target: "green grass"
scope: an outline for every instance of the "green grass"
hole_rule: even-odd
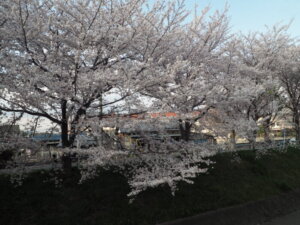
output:
[[[16,188],[11,185],[8,177],[0,176],[0,224],[37,225],[48,225],[52,224],[63,225],[89,224],[106,225],[139,225],[154,224],[207,211],[260,199],[295,189],[300,188],[300,150],[291,148],[286,152],[271,151],[257,160],[253,151],[246,151],[235,153],[226,153],[218,155],[212,158],[216,162],[207,174],[201,175],[194,179],[195,183],[192,185],[184,183],[179,183],[179,188],[174,198],[170,193],[169,188],[165,186],[148,190],[140,194],[133,203],[129,204],[126,195],[129,191],[129,187],[124,176],[108,171],[103,171],[98,178],[77,186],[79,175],[75,170],[72,178],[65,181],[61,188],[55,188],[53,182],[43,182],[48,175],[39,173],[32,174],[27,178],[22,186]]]

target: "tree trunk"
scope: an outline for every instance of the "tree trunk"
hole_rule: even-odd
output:
[[[72,133],[73,134],[69,135],[69,145],[71,146],[75,146],[73,145],[76,137],[76,134]]]
[[[268,144],[272,143],[271,142],[270,133],[271,133],[270,128],[271,127],[267,126],[263,128],[264,130],[264,142]]]
[[[235,150],[236,148],[236,133],[234,129],[233,129],[230,134],[230,148],[231,150]]]
[[[300,140],[300,116],[297,112],[294,116],[294,124],[296,135],[296,140],[298,144]]]
[[[269,143],[271,143],[270,132],[271,134],[270,126],[271,118],[268,118],[265,122],[264,120],[263,127],[264,135],[264,139],[265,143],[271,144]]]
[[[180,118],[179,122],[179,126],[180,130],[181,139],[185,141],[189,141],[190,140],[190,136],[192,124],[188,121],[184,121],[184,123]]]
[[[61,103],[61,114],[62,118],[61,123],[61,137],[62,147],[69,147],[69,138],[68,131],[69,133],[68,125],[67,108],[67,102],[66,100],[62,100]]]
[[[78,133],[78,131],[77,124],[82,115],[85,115],[86,114],[86,110],[82,108],[81,108],[77,111],[76,115],[71,124],[70,132],[68,142],[69,140],[69,146],[73,146],[75,139]]]
[[[69,147],[69,141],[68,128],[68,124],[64,122],[61,125],[61,140],[63,149],[65,147]]]
[[[62,100],[61,105],[62,118],[61,129],[61,140],[62,146],[63,148],[68,147],[70,147],[69,136],[69,131],[67,113],[67,102],[66,100]],[[65,174],[69,174],[71,172],[72,164],[71,154],[69,153],[64,153],[61,159],[63,168]]]
[[[251,150],[254,150],[256,146],[256,141],[257,131],[253,131],[252,136],[249,141]]]
[[[63,170],[65,174],[70,174],[72,166],[72,162],[71,155],[70,153],[64,153],[62,157],[61,156]],[[70,145],[68,135],[68,124],[66,123],[62,123],[61,126],[61,136],[62,146],[63,148],[71,146]]]

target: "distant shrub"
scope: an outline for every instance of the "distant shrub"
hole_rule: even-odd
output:
[[[14,153],[14,151],[10,149],[6,150],[4,150],[0,152],[0,169],[1,169],[5,168],[8,162],[11,161],[12,161]]]

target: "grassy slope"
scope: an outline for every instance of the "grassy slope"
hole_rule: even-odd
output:
[[[12,187],[6,177],[0,177],[0,224],[16,224],[23,225],[42,224],[73,225],[77,224],[118,225],[146,225],[192,215],[206,211],[259,199],[294,189],[300,188],[300,149],[291,149],[286,153],[272,152],[256,160],[253,152],[228,153],[219,155],[214,157],[216,164],[210,169],[208,174],[202,175],[195,179],[195,184],[191,185],[183,183],[179,185],[179,190],[173,198],[167,186],[146,191],[138,196],[133,204],[129,204],[126,195],[129,191],[125,178],[111,172],[102,172],[98,178],[77,186],[78,174],[74,173],[72,180],[66,181],[61,188],[54,188],[53,182],[42,182],[46,175],[36,173],[27,178],[23,186],[16,188]],[[241,159],[240,163],[231,161],[237,157]]]

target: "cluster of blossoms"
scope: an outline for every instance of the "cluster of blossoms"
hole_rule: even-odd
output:
[[[131,192],[127,195],[132,198],[142,191],[150,187],[155,187],[162,184],[168,184],[173,194],[175,193],[177,183],[180,181],[184,181],[189,183],[193,183],[192,178],[195,178],[199,174],[207,172],[207,167],[213,162],[208,158],[216,153],[213,148],[209,149],[209,147],[204,145],[200,146],[193,143],[175,142],[163,142],[154,140],[149,144],[153,147],[150,149],[145,149],[141,152],[108,150],[100,147],[87,149],[88,150],[79,150],[71,151],[78,153],[80,159],[80,155],[85,156],[85,159],[79,162],[79,166],[81,173],[81,182],[94,177],[98,175],[99,168],[109,169],[113,168],[128,178],[128,182],[131,188]]]

